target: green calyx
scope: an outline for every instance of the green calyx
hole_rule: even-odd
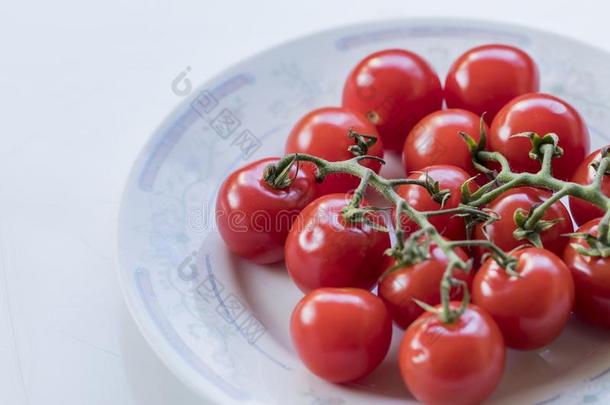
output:
[[[384,277],[400,268],[411,266],[430,259],[430,246],[431,242],[429,238],[422,236],[423,232],[417,231],[412,234],[404,241],[386,250],[385,254],[393,258],[396,263],[386,271],[382,277]]]
[[[512,135],[511,138],[525,138],[530,139],[532,146],[531,150],[529,152],[529,157],[534,160],[543,161],[545,153],[544,152],[543,145],[552,145],[553,149],[552,157],[559,157],[563,156],[564,152],[562,148],[558,146],[559,138],[556,133],[549,133],[542,136],[534,132],[526,132]]]
[[[518,228],[513,233],[513,237],[517,240],[527,240],[533,245],[539,248],[544,248],[540,235],[541,233],[551,228],[559,222],[564,220],[562,218],[558,218],[551,220],[541,220],[535,221],[533,226],[527,227],[526,225],[539,205],[534,205],[530,211],[527,211],[523,209],[517,209],[514,214],[514,221]]]
[[[275,189],[283,189],[287,188],[291,185],[298,174],[298,156],[296,153],[291,160],[285,161],[281,161],[276,164],[270,164],[264,169],[263,176],[264,181],[270,186]],[[297,173],[292,177],[290,177],[290,170],[294,164],[297,164]]]
[[[423,185],[426,189],[434,201],[440,204],[442,208],[450,197],[450,191],[446,189],[440,189],[440,183],[429,176],[428,172],[424,172],[424,176]]]
[[[373,146],[377,141],[377,137],[375,136],[360,134],[356,132],[349,128],[348,137],[354,140],[355,144],[348,147],[348,151],[355,156],[363,156],[368,154],[369,148]]]
[[[600,157],[600,159],[596,160],[591,163],[591,167],[595,170],[599,170],[601,163],[602,159],[610,158],[610,147],[606,147],[601,150]],[[610,175],[610,166],[608,167],[607,167],[604,173],[604,175]]]
[[[580,239],[584,241],[588,247],[580,243],[572,243],[571,245],[573,249],[583,256],[592,257],[610,258],[610,246],[604,241],[600,239],[600,238],[588,233],[573,233],[569,234],[561,235],[567,237],[576,239]]]
[[[472,162],[475,168],[482,173],[490,175],[494,173],[492,170],[485,166],[484,162],[479,159],[479,152],[485,151],[487,142],[487,135],[484,118],[485,114],[483,114],[480,119],[479,128],[479,142],[475,141],[469,134],[462,131],[457,133],[463,138],[467,145],[471,154],[472,158]]]

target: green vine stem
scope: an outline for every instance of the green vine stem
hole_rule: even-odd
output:
[[[541,170],[536,173],[515,173],[511,171],[509,163],[503,155],[497,152],[479,151],[476,158],[486,162],[497,162],[502,167],[494,182],[500,185],[492,190],[482,193],[474,192],[466,205],[474,207],[481,207],[491,202],[506,191],[514,187],[523,186],[541,187],[555,192],[547,201],[534,209],[525,224],[525,229],[532,229],[540,220],[549,206],[564,196],[571,196],[588,201],[606,212],[599,226],[599,239],[610,246],[610,198],[602,192],[601,185],[603,177],[610,166],[610,157],[605,157],[600,160],[594,180],[590,185],[583,185],[554,178],[551,174],[551,161],[556,153],[554,144],[543,144],[539,147],[543,157]]]
[[[428,178],[422,179],[386,179],[359,163],[366,159],[374,159],[385,163],[383,159],[368,155],[361,155],[345,161],[331,162],[315,156],[304,154],[289,154],[270,166],[265,171],[265,180],[272,186],[286,186],[288,169],[294,164],[300,162],[310,162],[316,166],[315,176],[318,181],[323,181],[327,175],[337,173],[349,174],[358,177],[361,181],[352,198],[343,213],[348,220],[363,220],[361,214],[376,209],[371,207],[360,207],[366,187],[370,186],[389,201],[395,208],[395,230],[396,240],[394,250],[407,249],[401,224],[401,217],[404,213],[420,228],[417,232],[435,243],[445,254],[449,262],[441,282],[441,310],[436,312],[444,323],[451,323],[463,313],[469,301],[469,293],[461,281],[453,277],[453,271],[458,268],[469,272],[472,264],[463,260],[455,253],[454,248],[458,246],[476,246],[488,248],[496,261],[512,275],[517,275],[515,271],[516,260],[488,240],[449,241],[443,238],[433,225],[429,222],[428,217],[436,215],[451,214],[473,217],[487,221],[494,219],[493,214],[479,208],[491,202],[507,190],[519,186],[529,186],[547,188],[555,193],[546,202],[532,209],[523,225],[525,230],[534,229],[542,223],[542,218],[547,208],[564,196],[573,196],[587,201],[603,209],[606,213],[600,223],[598,240],[606,246],[610,246],[610,198],[601,191],[602,179],[610,167],[610,156],[604,155],[598,164],[595,178],[591,185],[582,185],[557,179],[552,176],[552,158],[561,156],[562,150],[557,145],[557,138],[553,133],[542,137],[529,133],[533,146],[530,156],[541,161],[541,169],[536,173],[512,173],[508,160],[501,154],[477,149],[475,159],[480,162],[497,162],[501,168],[493,180],[483,186],[463,200],[459,207],[431,212],[419,211],[412,207],[396,192],[395,187],[405,184],[415,184],[426,188],[432,196],[445,201],[449,194],[447,190],[440,190],[437,183]],[[464,298],[459,309],[450,308],[450,289],[455,286],[464,288]],[[421,303],[426,309],[433,309]]]
[[[428,221],[427,216],[412,207],[396,192],[394,187],[399,184],[413,184],[407,178],[408,183],[401,181],[385,179],[369,168],[358,163],[363,160],[375,157],[365,155],[342,161],[331,162],[315,156],[304,154],[289,154],[273,165],[274,169],[268,169],[267,172],[281,172],[288,165],[292,165],[296,161],[310,162],[316,166],[316,178],[321,182],[328,174],[340,173],[349,174],[360,178],[361,182],[348,206],[352,210],[362,199],[362,195],[367,185],[383,196],[396,207],[396,223],[400,226],[401,214],[405,214],[420,228],[421,232],[433,241],[444,252],[448,259],[448,265],[441,284],[442,310],[438,313],[443,322],[450,323],[457,319],[465,309],[468,301],[464,300],[461,308],[455,309],[450,308],[450,290],[452,286],[459,284],[459,280],[455,280],[452,276],[453,271],[456,267],[465,271],[470,271],[471,264],[462,260],[454,251],[449,241],[443,238],[433,225]],[[396,230],[398,247],[403,247],[403,236],[401,227],[397,226]]]

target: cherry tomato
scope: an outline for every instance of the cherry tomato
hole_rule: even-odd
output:
[[[558,336],[564,328],[569,318],[574,302],[574,284],[569,270],[559,257],[547,250],[536,248],[527,248],[513,253],[518,260],[516,268],[517,276],[508,274],[492,257],[486,261],[476,274],[473,283],[473,302],[488,311],[501,329],[507,346],[521,350],[531,350],[546,346]]]
[[[460,204],[461,198],[461,187],[464,182],[468,180],[470,176],[463,170],[457,167],[448,165],[435,165],[423,168],[420,172],[415,172],[408,176],[409,179],[425,179],[426,174],[432,179],[439,182],[439,186],[441,190],[450,190],[450,196],[442,208],[445,209],[455,208]],[[420,211],[436,211],[441,209],[441,204],[435,201],[429,193],[423,186],[408,184],[399,186],[396,191],[406,202],[414,208]],[[466,239],[466,232],[464,219],[453,214],[444,214],[429,217],[429,221],[433,224],[442,235],[449,239],[456,240]],[[411,233],[417,229],[417,225],[405,217],[403,223],[403,228],[407,233]],[[472,193],[476,190],[476,185],[471,182],[468,187]]]
[[[394,321],[404,330],[410,324],[425,311],[413,301],[414,298],[433,306],[440,304],[440,283],[448,264],[448,259],[442,250],[435,243],[431,243],[429,249],[430,259],[397,268],[382,278],[378,288],[378,295],[385,303]],[[465,281],[470,285],[472,276],[461,269],[453,272],[455,278]],[[451,298],[459,301],[462,297],[462,291],[453,288]],[[465,262],[469,259],[461,248],[456,248],[456,252]],[[396,260],[391,260],[388,268],[396,265]]]
[[[284,243],[292,222],[301,210],[315,198],[316,183],[313,177],[302,171],[297,173],[295,168],[291,168],[291,176],[296,176],[291,185],[283,189],[272,188],[263,178],[263,173],[267,165],[277,162],[279,158],[266,158],[246,165],[232,173],[224,182],[219,191],[216,202],[216,220],[220,234],[230,251],[249,260],[262,264],[278,262],[284,258]]]
[[[579,226],[593,219],[600,217],[604,215],[604,211],[592,204],[584,200],[573,197],[569,197],[569,202],[570,210],[577,225]],[[592,183],[596,172],[595,168],[590,164],[601,159],[601,150],[597,150],[591,154],[583,161],[574,174],[571,181],[583,185],[588,185]],[[610,175],[606,174],[603,179],[602,184],[602,192],[606,195],[610,197]]]
[[[370,373],[381,363],[388,351],[391,339],[392,329],[391,319],[383,303],[378,297],[366,290],[350,288],[320,288],[309,293],[298,303],[292,314],[290,328],[293,343],[299,356],[310,371],[323,379],[335,383],[344,383],[362,378]]]
[[[349,75],[345,83],[343,91],[343,105],[367,115],[376,126],[382,138],[386,149],[400,151],[404,143],[405,138],[413,126],[426,115],[441,108],[443,95],[440,81],[436,73],[426,61],[414,53],[399,49],[388,49],[371,54],[358,63]]]
[[[563,258],[571,272],[574,280],[576,295],[574,310],[581,318],[590,323],[610,328],[610,257],[591,257],[578,253],[571,244],[578,244],[589,249],[588,243],[582,239],[572,239],[566,248]],[[578,229],[578,233],[587,233],[597,236],[600,219],[598,218],[590,221]]]
[[[300,212],[286,239],[285,250],[287,270],[295,283],[303,292],[322,287],[355,287],[370,289],[375,283],[386,267],[387,259],[384,253],[389,246],[389,238],[386,233],[375,229],[367,223],[359,222],[351,223],[344,219],[341,211],[350,201],[342,194],[331,194],[317,199]],[[368,218],[379,225],[383,225],[381,217],[373,214]]]
[[[406,330],[400,347],[399,360],[402,377],[411,393],[421,402],[432,405],[468,405],[480,403],[492,393],[500,381],[504,368],[506,353],[501,332],[491,316],[482,309],[471,304],[459,319],[449,324],[443,323],[436,314],[429,312],[424,313]],[[460,306],[458,302],[452,302],[452,307]]]
[[[449,70],[445,83],[445,99],[449,108],[461,108],[471,111],[479,116],[486,112],[485,118],[490,122],[501,108],[512,99],[526,93],[539,91],[539,74],[536,64],[527,53],[520,49],[509,45],[491,44],[473,48],[461,55],[453,64]]]
[[[376,129],[364,115],[341,107],[327,107],[312,111],[300,119],[291,131],[288,137],[285,148],[285,153],[303,153],[317,156],[330,161],[340,161],[350,159],[356,156],[347,149],[356,144],[354,139],[347,137],[350,129],[362,135],[373,136],[378,140],[369,148],[366,154],[383,158],[383,149],[382,142]],[[361,180],[348,174],[329,174],[318,187],[318,194],[323,195],[333,193],[343,193],[354,190]],[[378,161],[369,159],[360,163],[378,172],[382,164]],[[313,173],[314,169],[313,164],[303,163],[305,167]]]
[[[456,166],[466,171],[472,177],[480,175],[473,165],[471,153],[468,148],[466,143],[459,134],[460,131],[467,133],[478,143],[480,136],[480,117],[468,111],[459,109],[449,109],[434,112],[426,116],[413,127],[404,144],[402,159],[407,173],[435,164],[446,164]],[[489,128],[484,124],[488,133]]]
[[[529,157],[528,152],[531,148],[531,142],[525,138],[511,138],[512,135],[525,132],[535,132],[542,136],[548,133],[555,133],[559,138],[559,146],[563,148],[564,156],[553,159],[553,172],[556,177],[565,180],[569,179],[589,152],[590,141],[587,127],[578,112],[568,103],[556,97],[547,94],[537,93],[530,93],[515,98],[503,107],[493,120],[490,131],[489,142],[489,149],[503,153],[511,165],[511,169],[517,172],[537,172],[540,168],[540,162]]]
[[[530,187],[517,187],[504,193],[487,207],[499,215],[500,219],[487,226],[486,231],[489,239],[506,252],[529,242],[525,240],[518,240],[513,237],[513,233],[517,228],[514,218],[515,211],[519,209],[529,211],[533,206],[540,205],[550,197],[551,193],[547,191]],[[540,234],[541,240],[544,247],[557,255],[561,255],[569,239],[560,235],[573,232],[573,225],[568,210],[560,201],[551,205],[541,219],[547,221],[562,219],[553,226]],[[475,228],[474,235],[476,239],[487,239],[480,223]]]

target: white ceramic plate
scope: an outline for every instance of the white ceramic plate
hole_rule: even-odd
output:
[[[392,47],[408,48],[428,59],[443,78],[453,58],[474,45],[493,42],[514,44],[530,52],[541,69],[542,89],[569,100],[585,117],[592,135],[594,148],[610,141],[610,54],[564,37],[524,28],[494,23],[445,20],[407,20],[358,25],[320,33],[282,45],[244,61],[187,95],[153,135],[135,163],[123,197],[119,227],[120,275],[126,299],[135,319],[153,348],[175,373],[212,403],[288,404],[395,404],[414,401],[400,380],[395,355],[401,334],[395,328],[392,348],[385,362],[366,381],[346,386],[331,385],[308,373],[296,356],[290,342],[287,326],[291,310],[302,295],[289,279],[282,265],[268,267],[253,265],[229,254],[218,236],[213,218],[215,196],[221,182],[230,172],[247,161],[281,153],[287,132],[299,117],[312,108],[339,104],[343,80],[358,60],[375,50]],[[489,403],[541,403],[568,404],[585,402],[610,403],[610,333],[595,330],[573,320],[565,332],[548,348],[534,352],[510,352],[505,377]]]

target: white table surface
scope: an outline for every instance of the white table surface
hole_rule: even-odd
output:
[[[103,404],[187,405],[203,403],[165,368],[143,339],[126,310],[117,281],[115,265],[117,213],[126,176],[139,149],[166,113],[181,100],[171,89],[171,81],[189,65],[189,79],[196,85],[245,57],[288,39],[339,25],[375,19],[442,16],[490,19],[525,24],[571,36],[610,50],[609,6],[600,1],[413,1],[250,1],[237,4],[227,1],[158,2],[110,1],[97,2],[67,1],[3,1],[0,10],[0,404],[90,405]]]

